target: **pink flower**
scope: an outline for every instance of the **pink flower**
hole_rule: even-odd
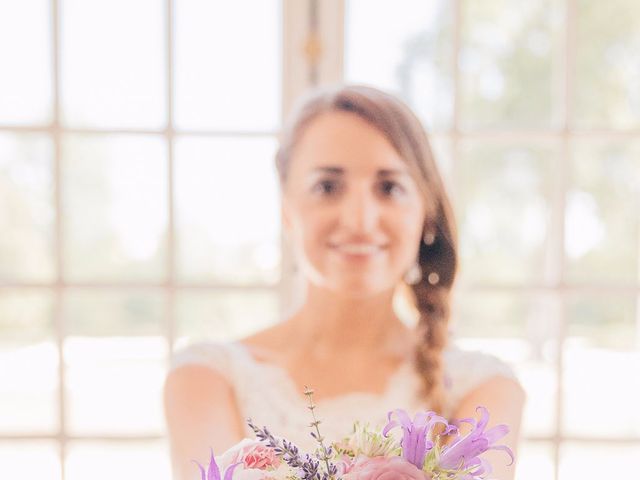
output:
[[[256,440],[244,439],[229,450],[222,456],[221,463],[224,465],[231,465],[237,463],[241,463],[244,469],[270,470],[278,468],[281,462],[280,458],[276,456],[274,449]]]
[[[428,480],[430,477],[418,468],[401,457],[384,457],[380,456],[371,458],[363,457],[357,460],[353,466],[343,478],[345,480]]]
[[[279,467],[281,459],[277,457],[273,448],[261,444],[245,449],[242,460],[246,469],[247,468],[265,470]]]

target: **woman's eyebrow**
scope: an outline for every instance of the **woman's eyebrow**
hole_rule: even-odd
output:
[[[338,175],[340,175],[344,173],[344,169],[340,167],[324,166],[321,167],[313,168],[312,173],[328,173]]]
[[[398,175],[402,176],[409,175],[409,172],[405,169],[382,169],[377,171],[377,173],[379,177]]]
[[[336,175],[340,175],[344,174],[345,170],[341,167],[327,166],[321,166],[323,167],[318,167],[312,170],[313,173],[326,173]],[[396,175],[408,175],[408,171],[405,169],[381,169],[377,171],[377,177],[386,177]]]

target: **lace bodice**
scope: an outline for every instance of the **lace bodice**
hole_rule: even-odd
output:
[[[279,366],[255,360],[242,343],[204,342],[191,345],[177,352],[174,356],[172,368],[187,364],[205,365],[221,373],[233,387],[242,419],[251,418],[256,425],[269,427],[270,431],[293,442],[304,450],[313,450],[316,444],[309,434],[310,413],[307,407],[308,402],[303,393],[303,386],[297,386],[285,370]],[[356,392],[334,397],[322,398],[316,401],[316,415],[322,421],[321,428],[322,434],[327,438],[338,440],[349,432],[354,421],[359,420],[381,427],[385,425],[387,412],[396,408],[403,408],[411,414],[429,408],[428,401],[418,398],[420,380],[411,363],[407,361],[397,368],[388,381],[384,394]],[[515,378],[513,370],[496,357],[478,352],[463,351],[456,347],[448,347],[444,352],[445,383],[447,388],[447,394],[444,414],[449,417],[465,394],[490,377],[500,375]],[[254,434],[245,423],[245,436],[253,438]]]

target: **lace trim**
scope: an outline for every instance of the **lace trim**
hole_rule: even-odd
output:
[[[232,346],[245,364],[249,369],[261,371],[271,378],[276,379],[271,385],[281,390],[286,397],[293,399],[301,405],[306,405],[307,399],[302,393],[303,386],[298,387],[288,372],[282,366],[256,360],[246,346],[238,342],[226,344]],[[377,401],[392,397],[393,393],[403,388],[401,383],[406,379],[407,373],[413,373],[413,367],[409,361],[403,361],[390,376],[382,393],[366,392],[352,392],[321,398],[314,402],[318,405],[322,405],[323,409],[340,406],[344,403],[353,403],[363,401]]]
[[[256,360],[242,343],[202,342],[189,346],[175,355],[172,368],[187,364],[203,364],[220,372],[236,390],[241,410],[250,412],[256,408],[261,409],[266,405],[272,410],[281,410],[283,416],[300,409],[305,413],[307,401],[286,370],[280,366]],[[450,416],[463,397],[486,380],[494,376],[503,376],[518,380],[512,368],[493,355],[472,351],[463,350],[451,345],[444,353],[447,395],[444,415]],[[345,411],[361,411],[363,407],[393,403],[402,408],[425,408],[426,400],[416,398],[421,380],[410,361],[404,361],[388,379],[385,391],[381,394],[369,392],[352,392],[320,399],[316,402],[323,410],[337,415]]]

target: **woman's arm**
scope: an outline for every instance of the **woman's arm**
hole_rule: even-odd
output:
[[[485,406],[490,413],[489,424],[486,429],[498,424],[508,424],[510,432],[496,443],[508,446],[516,455],[523,409],[526,398],[525,392],[517,381],[503,376],[495,376],[478,386],[464,397],[454,412],[453,419],[459,419],[472,417],[477,419],[479,415],[476,411],[476,406]],[[498,480],[513,480],[515,473],[515,463],[509,467],[510,458],[504,451],[491,450],[482,455],[491,463],[494,472],[489,476]],[[465,434],[473,428],[465,422],[460,425],[461,434]]]
[[[196,460],[204,466],[208,465],[211,447],[217,456],[242,439],[242,424],[232,388],[221,374],[210,368],[198,365],[186,365],[177,368],[168,374],[164,387],[164,405],[170,443],[174,480],[188,480],[200,478],[199,468],[191,460]]]

